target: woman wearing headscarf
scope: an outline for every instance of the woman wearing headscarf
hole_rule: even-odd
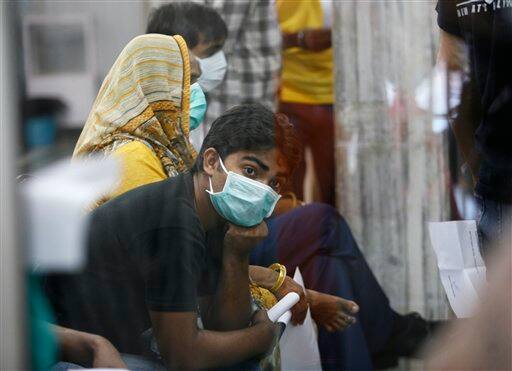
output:
[[[191,168],[195,161],[196,153],[188,139],[190,128],[189,113],[191,90],[191,69],[193,80],[200,74],[197,61],[190,55],[185,42],[180,36],[169,36],[150,34],[136,37],[123,49],[104,81],[101,87],[73,153],[74,157],[101,154],[121,159],[123,170],[121,179],[116,189],[105,199],[112,198],[136,187],[174,176]]]

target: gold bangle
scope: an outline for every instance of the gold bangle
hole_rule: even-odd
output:
[[[271,292],[274,293],[282,286],[285,280],[287,272],[286,268],[284,265],[277,263],[273,263],[269,268],[279,273],[279,275],[276,281],[272,287],[270,289]]]

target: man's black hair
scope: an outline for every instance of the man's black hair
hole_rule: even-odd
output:
[[[276,114],[264,106],[258,103],[250,103],[233,107],[217,118],[213,123],[203,143],[192,172],[203,171],[203,156],[206,149],[213,147],[222,159],[233,153],[240,151],[255,151],[268,150],[276,148],[283,158],[290,172],[294,170],[300,160],[300,143],[293,127],[284,114]]]
[[[172,36],[177,35],[181,35],[185,40],[189,48],[195,48],[200,42],[207,43],[217,42],[226,40],[227,35],[227,28],[225,23],[219,14],[212,8],[199,4],[191,2],[176,2],[163,5],[153,10],[149,18],[146,33],[154,33]]]

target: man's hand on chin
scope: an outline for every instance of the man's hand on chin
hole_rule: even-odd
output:
[[[224,239],[224,243],[225,251],[240,256],[248,256],[250,252],[254,247],[268,236],[268,229],[266,224],[263,220],[263,222],[253,227],[247,228],[234,225],[230,223]]]

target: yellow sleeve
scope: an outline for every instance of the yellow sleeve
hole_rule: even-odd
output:
[[[133,141],[116,149],[112,154],[113,157],[121,161],[122,167],[122,172],[120,184],[110,196],[111,199],[133,189],[143,185],[167,179],[167,176],[160,161],[153,151],[144,144],[138,141]]]

